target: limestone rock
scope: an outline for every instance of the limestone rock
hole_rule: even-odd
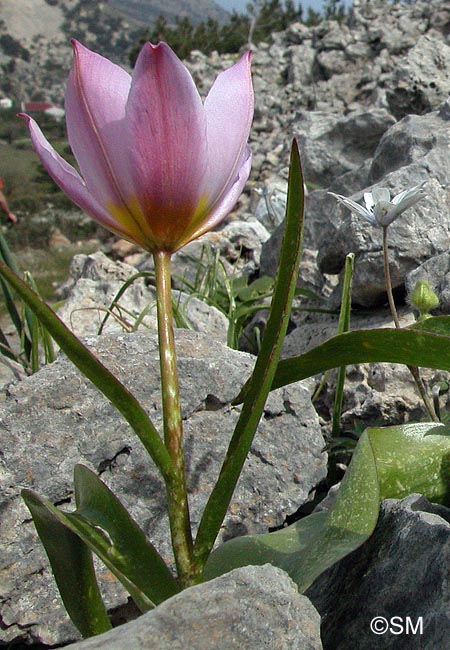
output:
[[[60,293],[65,296],[64,304],[58,310],[59,315],[72,331],[78,336],[96,335],[107,312],[125,283],[138,273],[137,269],[123,262],[114,262],[101,252],[89,255],[78,255],[74,257],[70,269],[70,276],[60,289]],[[157,321],[156,310],[156,295],[153,278],[138,278],[127,288],[110,314],[103,331],[107,333],[130,331],[143,326],[155,330]],[[194,330],[210,334],[226,344],[227,338],[228,320],[222,312],[195,296],[178,291],[173,294],[177,312],[184,325]]]
[[[141,650],[227,650],[243,646],[248,650],[260,650],[265,647],[280,650],[321,650],[319,616],[306,597],[299,594],[295,585],[284,572],[269,565],[258,567],[251,566],[237,569],[212,581],[193,587],[166,601],[152,611],[134,621],[100,636],[69,646],[70,650],[122,650],[126,647]]]
[[[411,113],[422,114],[437,108],[450,95],[450,46],[434,37],[425,35],[420,37],[416,43],[395,69],[392,76],[392,87],[387,89],[387,100],[392,114],[399,119]]]

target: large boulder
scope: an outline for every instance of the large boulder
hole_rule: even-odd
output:
[[[412,495],[400,500],[388,500],[383,503],[380,517],[375,531],[368,541],[317,579],[307,593],[322,617],[322,639],[325,650],[414,650],[447,648],[450,631],[450,593],[448,577],[448,568],[450,557],[450,509],[430,503],[421,495]]]
[[[415,45],[409,51],[395,68],[392,74],[392,86],[385,91],[390,110],[395,117],[399,119],[411,113],[420,114],[426,113],[437,108],[450,95],[450,46],[443,42],[437,42],[435,36],[425,35],[420,37]]]
[[[320,618],[307,598],[299,594],[296,586],[284,572],[270,565],[242,567],[211,581],[185,590],[136,620],[99,636],[69,646],[70,650],[123,650],[128,647],[134,650],[229,650],[243,646],[248,650],[261,650],[265,648],[280,650],[321,650],[320,631]]]

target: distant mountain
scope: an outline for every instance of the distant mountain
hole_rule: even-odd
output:
[[[222,23],[226,21],[230,14],[212,0],[110,0],[108,4],[112,7],[116,8],[119,12],[126,16],[148,24],[153,22],[159,15],[163,15],[170,23],[177,17],[188,17],[192,22],[197,23],[208,17],[212,18]]]
[[[159,15],[163,15],[169,23],[173,23],[176,17],[188,17],[194,24],[208,17],[224,22],[229,14],[212,0],[110,0],[106,2],[102,0],[0,0],[0,95],[10,96],[17,101],[44,100],[62,103],[65,81],[72,57],[69,38],[75,37],[87,46],[122,65],[127,65],[129,52],[137,44],[145,29],[151,26]]]

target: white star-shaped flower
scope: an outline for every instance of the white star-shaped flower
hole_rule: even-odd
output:
[[[401,192],[391,199],[389,188],[376,188],[371,192],[365,192],[363,196],[364,197],[365,207],[357,203],[351,199],[332,192],[327,192],[333,196],[341,203],[351,210],[354,215],[361,216],[367,220],[373,225],[378,226],[385,227],[391,224],[398,216],[425,196],[422,184]]]

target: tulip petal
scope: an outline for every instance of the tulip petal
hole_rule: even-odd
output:
[[[89,50],[77,42],[73,40],[74,62],[68,80],[65,103],[67,128],[70,145],[89,190],[101,204],[106,205],[110,202],[116,205],[126,205],[132,190],[128,160],[125,153],[127,145],[124,120],[126,103],[131,81],[129,74],[105,58]]]
[[[251,168],[252,157],[250,147],[247,146],[244,155],[244,160],[234,181],[225,193],[221,195],[220,199],[211,210],[207,219],[202,219],[194,228],[187,231],[177,247],[180,248],[200,236],[211,230],[221,222],[231,211],[237,202],[241,194],[249,176]]]
[[[43,165],[56,184],[64,191],[75,204],[95,219],[105,227],[122,237],[130,240],[130,233],[111,217],[109,213],[98,202],[90,193],[78,172],[58,154],[46,139],[36,122],[29,115],[19,114],[27,120],[33,146]]]
[[[165,43],[154,46],[148,42],[142,49],[136,63],[126,110],[131,162],[134,177],[135,192],[143,212],[151,222],[152,231],[156,239],[165,240],[168,247],[179,238],[189,224],[200,202],[207,161],[206,148],[206,123],[202,102],[191,76],[186,68]]]
[[[245,154],[253,115],[254,105],[253,91],[250,71],[251,59],[251,52],[246,52],[236,64],[219,74],[206,98],[204,106],[206,115],[209,165],[208,174],[208,186],[204,192],[216,202],[220,193],[229,189],[230,183],[234,185],[234,180],[242,163],[243,157],[248,158]]]

